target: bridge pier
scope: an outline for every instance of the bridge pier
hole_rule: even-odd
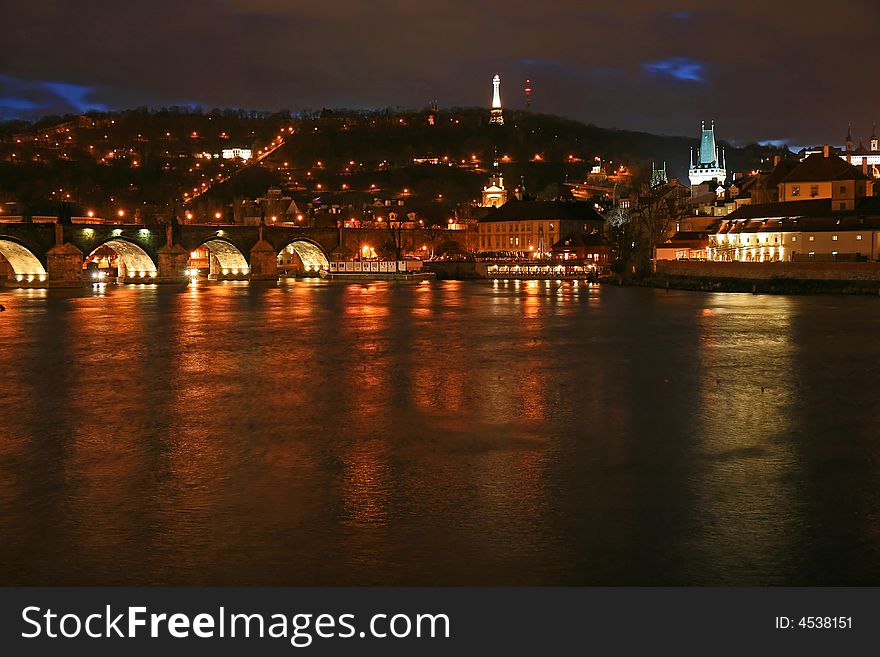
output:
[[[189,256],[188,252],[183,247],[178,244],[166,244],[157,253],[158,275],[156,281],[158,283],[186,283],[188,279],[186,272],[188,266]]]
[[[278,276],[277,265],[277,254],[275,248],[270,244],[261,238],[250,251],[250,280],[277,280]]]
[[[83,285],[83,264],[84,258],[83,253],[75,246],[69,242],[56,244],[46,253],[48,278],[46,282],[49,287],[78,287]]]
[[[209,269],[207,277],[209,281],[215,281],[219,279],[222,268],[220,264],[219,260],[214,254],[209,251],[208,255],[209,263]]]

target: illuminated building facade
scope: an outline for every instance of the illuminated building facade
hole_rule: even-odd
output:
[[[592,203],[573,201],[509,201],[500,207],[491,209],[485,216],[478,220],[478,250],[483,253],[494,252],[507,252],[513,257],[548,257],[556,244],[564,237],[581,234],[603,234],[604,220],[596,211]]]
[[[812,154],[792,169],[783,168],[787,173],[778,182],[778,202],[744,205],[717,222],[709,231],[709,245],[706,256],[708,260],[757,262],[780,261],[859,261],[878,259],[878,236],[880,232],[880,198],[872,196],[874,182],[862,170],[849,164],[826,146],[823,152]]]
[[[252,150],[248,148],[239,148],[222,149],[221,154],[223,159],[236,159],[249,160],[252,156]]]
[[[719,183],[723,183],[728,175],[725,166],[723,149],[719,150],[716,144],[714,129],[714,120],[707,129],[703,120],[701,127],[701,138],[700,145],[697,151],[695,161],[693,148],[691,148],[689,174],[690,186],[695,186],[715,180]]]
[[[507,201],[507,192],[504,186],[503,177],[499,170],[497,161],[495,160],[492,175],[487,186],[482,189],[482,207],[492,207],[496,208],[504,205]]]

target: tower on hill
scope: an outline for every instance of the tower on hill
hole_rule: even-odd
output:
[[[500,77],[497,73],[492,80],[493,88],[493,96],[491,109],[490,124],[503,125],[504,121],[500,93]]]

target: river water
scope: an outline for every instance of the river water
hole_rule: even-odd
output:
[[[77,291],[0,291],[0,469],[0,584],[580,584],[621,585],[880,584],[880,298],[711,294],[542,282],[336,283],[301,281],[276,285],[226,283],[194,287],[112,286]]]

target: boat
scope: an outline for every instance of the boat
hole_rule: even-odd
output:
[[[421,262],[404,260],[396,261],[377,261],[338,261],[330,262],[327,267],[323,267],[319,270],[319,274],[322,278],[334,280],[428,280],[436,278],[434,272],[422,271]]]

